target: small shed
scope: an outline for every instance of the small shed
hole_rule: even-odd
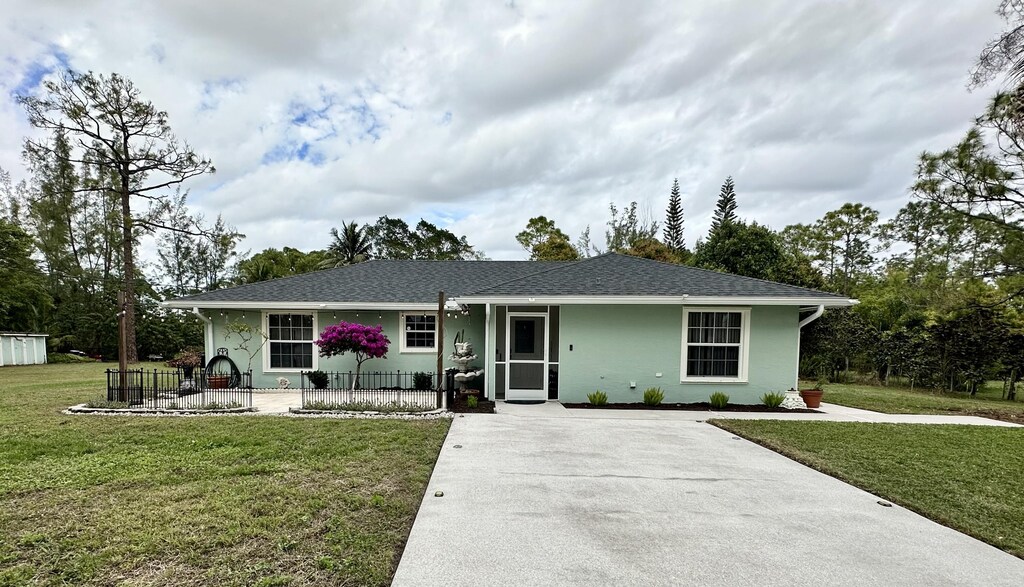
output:
[[[47,360],[46,338],[48,334],[30,333],[0,332],[0,367],[12,365],[45,364]]]

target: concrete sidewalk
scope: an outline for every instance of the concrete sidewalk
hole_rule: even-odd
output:
[[[670,585],[954,585],[1017,586],[1024,577],[1024,561],[900,507],[882,507],[875,496],[701,421],[635,418],[645,412],[566,410],[555,403],[536,406],[500,406],[500,414],[456,417],[436,465],[394,579],[395,586]],[[610,412],[634,418],[601,417]],[[688,412],[653,412],[684,415]]]
[[[496,406],[496,411],[501,414],[534,418],[573,418],[632,420],[685,421],[698,422],[713,419],[753,419],[776,420],[853,422],[933,424],[953,424],[1010,427],[1021,427],[1021,425],[977,416],[941,415],[887,414],[832,404],[822,403],[820,413],[794,413],[666,410],[662,409],[642,410],[579,408],[568,409],[555,401],[532,405],[512,404],[499,401]]]

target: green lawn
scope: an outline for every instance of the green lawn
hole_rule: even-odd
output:
[[[143,585],[387,585],[392,575],[450,422],[445,419],[419,422],[388,420],[318,420],[272,417],[147,418],[116,416],[67,416],[59,413],[64,407],[102,396],[104,364],[72,364],[1,368],[0,373],[0,585],[130,584]]]
[[[715,425],[757,442],[801,462],[970,535],[1024,558],[1024,429],[952,425],[927,425],[749,420],[713,420]]]
[[[821,401],[847,406],[888,413],[943,414],[955,414],[976,415],[1024,424],[1024,401],[1011,401],[1000,399],[1000,391],[995,387],[990,386],[982,390],[975,399],[964,393],[951,393],[925,389],[911,389],[904,387],[887,387],[868,385],[846,384],[830,384],[825,386],[825,393]],[[1024,387],[1019,395],[1024,396]]]

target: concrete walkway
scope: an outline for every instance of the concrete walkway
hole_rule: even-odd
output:
[[[689,420],[686,412],[654,412],[678,417],[646,418],[647,412],[568,410],[555,403],[536,406],[502,405],[498,415],[467,415],[455,418],[430,481],[394,580],[396,586],[443,585],[976,585],[1022,585],[1024,561],[899,507],[882,507],[877,497],[703,422]]]
[[[1021,427],[1021,425],[977,416],[941,415],[887,414],[832,404],[822,403],[820,413],[740,412],[721,411],[641,410],[575,408],[568,409],[556,402],[548,402],[544,404],[526,405],[497,402],[496,412],[507,415],[548,418],[573,418],[635,420],[684,421],[698,422],[716,418],[725,419],[753,419],[819,421],[890,423],[955,424],[1009,427]]]

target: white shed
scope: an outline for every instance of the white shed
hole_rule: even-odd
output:
[[[47,362],[46,340],[48,334],[0,332],[0,367],[11,365],[44,364]]]

